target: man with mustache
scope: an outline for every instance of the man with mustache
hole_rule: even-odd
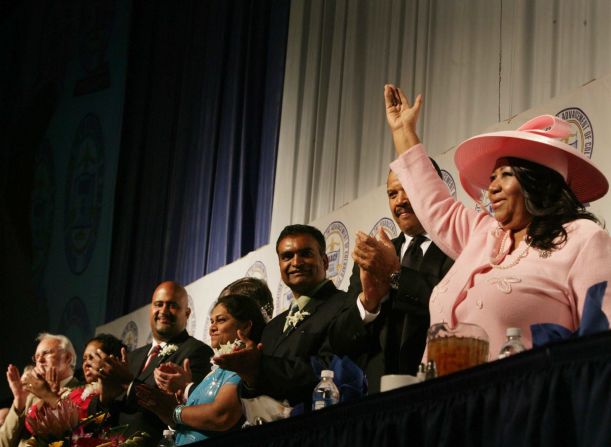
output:
[[[382,228],[377,238],[358,232],[353,254],[354,266],[348,293],[357,299],[351,310],[355,338],[368,346],[366,355],[350,352],[350,346],[336,343],[334,349],[352,354],[364,368],[369,381],[369,393],[379,391],[381,376],[387,374],[416,374],[424,352],[430,319],[428,305],[432,290],[452,266],[453,261],[428,239],[420,222],[411,207],[409,199],[394,172],[390,171],[387,180],[387,194],[393,218],[401,230],[401,234],[391,241]],[[435,161],[431,161],[441,178],[441,172]]]
[[[238,372],[242,379],[242,397],[250,397],[260,394],[268,395],[278,400],[287,400],[294,406],[303,403],[307,412],[310,407],[312,392],[319,379],[311,366],[311,358],[314,357],[327,365],[333,354],[342,354],[331,349],[330,339],[345,339],[347,345],[352,338],[352,333],[343,329],[343,314],[352,304],[352,298],[345,292],[337,289],[331,281],[325,278],[328,265],[324,236],[318,229],[307,225],[289,225],[283,229],[277,240],[276,248],[282,280],[291,289],[293,296],[289,309],[273,318],[265,328],[259,346],[242,336],[246,348],[240,351],[215,357],[214,361],[222,368]]]
[[[157,387],[154,372],[161,364],[169,364],[189,370],[192,376],[191,382],[198,384],[210,370],[210,359],[213,353],[209,346],[189,335],[185,328],[191,311],[188,305],[188,295],[184,287],[173,281],[167,281],[160,284],[153,293],[150,309],[149,318],[153,342],[127,354],[123,348],[121,359],[106,355],[99,350],[93,365],[102,383],[100,399],[94,399],[90,411],[106,407],[120,411],[119,421],[121,425],[128,424],[127,436],[140,430],[150,434],[150,445],[156,445],[162,435],[165,424],[154,414],[135,404],[135,383],[142,383]]]

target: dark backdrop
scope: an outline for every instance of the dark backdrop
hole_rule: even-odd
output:
[[[163,280],[173,279],[186,284],[238,258],[268,242],[273,194],[276,153],[280,115],[289,6],[289,0],[245,0],[158,2],[140,0],[133,3],[122,141],[116,192],[107,320],[114,319],[147,303],[156,284]]]
[[[86,320],[75,313],[73,326],[88,328],[79,338],[90,338],[96,325],[145,304],[157,282],[170,277],[186,284],[268,242],[290,0],[201,0],[170,2],[134,0],[130,2],[29,0],[0,2],[0,162],[0,279],[3,289],[0,313],[0,338],[6,341],[0,349],[0,404],[9,404],[11,397],[3,375],[9,362],[23,368],[33,353],[37,332],[66,332],[76,342],[77,352],[83,348],[73,333],[64,331],[61,317],[76,294],[84,305]],[[105,140],[104,193],[97,216],[113,215],[112,219],[101,218],[91,259],[84,273],[69,272],[64,246],[68,163],[80,120],[93,110],[102,122]],[[37,155],[44,141],[51,140],[53,186],[43,191],[36,187]],[[76,88],[92,61],[108,64],[107,83],[85,91]],[[47,215],[34,213],[33,195],[44,195]],[[97,60],[83,58],[83,50],[90,50]],[[125,46],[129,47],[126,68]],[[38,244],[42,232],[45,244]]]

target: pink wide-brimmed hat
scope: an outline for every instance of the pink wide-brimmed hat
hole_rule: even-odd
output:
[[[550,168],[561,174],[568,185],[582,203],[591,202],[604,196],[610,187],[604,174],[583,154],[561,140],[568,138],[571,132],[570,124],[552,115],[543,115],[532,119],[524,124],[517,131],[501,131],[477,135],[463,142],[457,147],[454,158],[463,188],[476,202],[480,202],[482,190],[488,189],[491,174],[499,158],[510,157],[528,160]]]

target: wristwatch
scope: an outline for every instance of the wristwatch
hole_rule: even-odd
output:
[[[389,280],[390,288],[394,290],[398,290],[399,287],[400,271],[396,271],[396,272],[391,273]]]

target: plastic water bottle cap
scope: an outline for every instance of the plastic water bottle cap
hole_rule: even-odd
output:
[[[331,370],[322,370],[321,373],[321,378],[333,378],[334,376],[334,372]]]
[[[521,336],[522,330],[521,332],[521,328],[509,327],[511,328],[507,328],[506,333],[507,336]]]

